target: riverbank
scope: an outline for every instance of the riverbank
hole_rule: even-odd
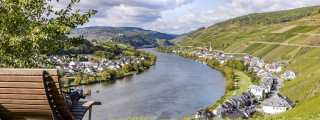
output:
[[[71,91],[70,87],[72,87],[82,85],[87,85],[119,79],[120,79],[142,72],[146,70],[151,66],[155,65],[156,59],[156,55],[149,53],[147,53],[143,51],[137,52],[138,50],[133,51],[135,52],[131,52],[125,51],[127,55],[125,55],[123,59],[121,58],[114,60],[106,60],[102,59],[100,63],[95,63],[100,66],[96,69],[99,69],[105,66],[104,68],[106,68],[106,66],[112,67],[112,69],[105,69],[98,72],[90,71],[93,69],[94,69],[92,65],[92,69],[87,69],[79,71],[80,72],[67,73],[63,70],[60,70],[59,75],[62,76],[61,80],[62,86],[63,84],[64,91]]]

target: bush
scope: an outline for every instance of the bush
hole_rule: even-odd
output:
[[[74,83],[79,84],[81,82],[81,78],[77,77],[76,79],[75,77]]]
[[[95,78],[96,77],[89,77],[89,82],[92,83],[97,82]]]

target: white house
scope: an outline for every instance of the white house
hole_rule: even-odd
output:
[[[255,98],[259,99],[263,99],[264,97],[264,91],[265,89],[263,87],[255,85],[250,85],[247,90],[248,91],[254,94]]]
[[[265,67],[267,68],[265,69],[272,73],[277,73],[282,71],[282,68],[280,64],[267,64]]]
[[[265,70],[261,69],[257,72],[258,77],[259,76],[260,77],[267,74],[267,72]]]
[[[251,60],[250,65],[250,67],[257,66],[261,68],[263,67],[265,63],[264,59],[259,58],[255,57],[254,56]]]
[[[295,103],[292,102],[289,98],[281,96],[280,94],[276,94],[278,95],[274,95],[270,98],[262,102],[261,105],[262,110],[264,113],[273,114],[277,114],[293,108],[295,107]]]
[[[265,64],[265,63],[264,59],[262,59],[260,58],[257,64],[261,69]]]
[[[73,70],[76,70],[78,63],[77,62],[72,61],[69,63],[69,67]]]
[[[281,75],[282,78],[287,79],[295,79],[296,78],[296,74],[292,71],[291,70],[287,70],[284,74]]]
[[[87,73],[94,73],[95,72],[94,69],[90,68],[86,68],[85,71]]]
[[[262,78],[260,84],[261,87],[265,88],[265,91],[264,91],[266,94],[270,92],[271,92],[271,91],[273,87],[273,81],[274,83],[273,78]]]

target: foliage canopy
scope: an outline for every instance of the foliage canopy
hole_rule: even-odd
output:
[[[0,47],[0,67],[38,67],[39,62],[45,63],[44,60],[46,57],[61,53],[60,50],[64,49],[81,44],[83,41],[82,36],[75,38],[69,38],[65,37],[65,34],[68,34],[71,30],[76,28],[79,25],[83,25],[87,20],[98,11],[90,10],[81,15],[79,10],[73,12],[72,7],[75,3],[80,3],[80,0],[71,0],[65,9],[58,10],[54,10],[52,5],[48,5],[52,0],[1,0],[0,13],[0,40],[1,38]]]

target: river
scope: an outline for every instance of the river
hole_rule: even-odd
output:
[[[224,94],[225,90],[224,91],[225,80],[221,72],[193,60],[174,55],[157,52],[152,49],[141,49],[143,50],[157,55],[156,65],[152,66],[147,70],[141,73],[123,79],[97,84],[83,86],[84,89],[92,89],[92,96],[87,96],[86,100],[92,100],[101,101],[103,105],[97,106],[93,106],[92,115],[92,120],[122,119],[140,117],[159,119],[177,119],[194,115],[198,109],[212,105]],[[97,88],[100,92],[96,93]],[[83,118],[88,119],[87,115]]]

